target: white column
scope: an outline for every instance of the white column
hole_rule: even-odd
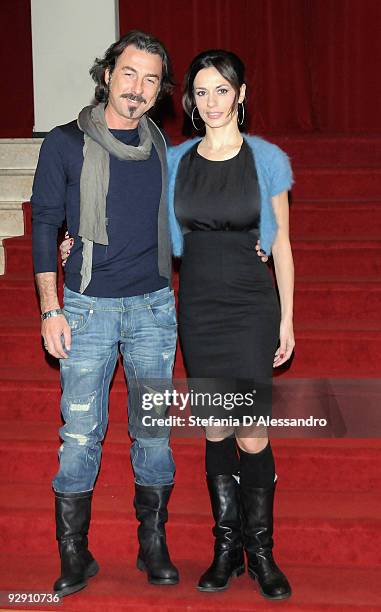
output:
[[[54,126],[68,122],[77,117],[81,108],[92,101],[94,92],[94,83],[89,74],[89,70],[95,58],[103,55],[105,51],[119,37],[118,0],[31,0],[33,62],[35,133],[50,131]]]

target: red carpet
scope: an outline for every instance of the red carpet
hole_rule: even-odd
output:
[[[176,612],[183,610],[210,611],[220,609],[233,611],[285,609],[299,611],[381,610],[381,492],[381,423],[375,419],[374,429],[358,428],[360,439],[273,439],[279,483],[276,501],[276,555],[293,585],[293,597],[285,602],[268,602],[260,597],[254,583],[245,575],[233,581],[228,592],[215,594],[199,593],[194,587],[211,556],[211,521],[203,471],[203,439],[173,436],[173,447],[177,466],[176,486],[170,505],[168,536],[172,555],[181,572],[181,583],[173,587],[152,587],[134,565],[137,548],[136,523],[132,508],[132,483],[125,411],[126,391],[120,366],[114,379],[110,402],[110,426],[104,446],[102,467],[96,490],[90,543],[102,570],[84,591],[64,600],[57,608],[73,612],[149,610]],[[295,313],[297,347],[291,368],[276,379],[284,384],[297,378],[314,380],[296,383],[300,398],[287,395],[287,412],[293,402],[304,402],[308,414],[315,405],[311,395],[321,379],[360,380],[363,384],[338,403],[344,420],[373,406],[376,416],[379,410],[381,319],[381,139],[315,137],[280,137],[277,142],[287,150],[294,164],[296,183],[292,195],[291,222],[297,281]],[[6,275],[0,278],[0,337],[2,358],[0,372],[0,590],[48,592],[59,570],[53,519],[54,500],[49,483],[57,468],[59,379],[57,367],[45,358],[39,334],[39,315],[32,273],[29,205],[25,206],[25,236],[6,241]],[[179,351],[174,375],[185,375]]]

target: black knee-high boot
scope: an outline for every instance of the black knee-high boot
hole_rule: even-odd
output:
[[[261,594],[268,599],[285,599],[291,595],[291,588],[286,577],[276,564],[273,557],[273,509],[275,488],[274,475],[274,463],[270,443],[260,453],[247,453],[240,448],[241,466],[241,474],[240,489],[242,509],[244,545],[248,562],[248,573],[258,583]]]
[[[137,561],[137,568],[147,573],[148,580],[151,584],[166,585],[178,584],[179,580],[178,570],[171,562],[166,542],[165,525],[168,519],[167,505],[174,485],[153,485],[145,486],[135,483],[135,494],[134,503],[137,518],[140,522],[138,529],[139,551]]]
[[[87,586],[87,579],[95,575],[99,570],[99,566],[88,549],[88,541],[87,536],[90,523],[91,511],[92,491],[79,493],[65,493],[55,492],[56,535],[61,559],[61,575],[54,584],[53,590],[61,597],[71,594]]]
[[[239,486],[233,475],[208,476],[207,481],[213,515],[215,522],[213,533],[215,537],[214,556],[212,564],[199,580],[198,589],[202,591],[219,591],[228,588],[231,578],[243,574],[245,569],[241,525],[239,494]]]
[[[244,561],[240,511],[239,486],[234,474],[238,473],[239,465],[235,437],[231,436],[217,442],[206,440],[206,462],[207,482],[213,516],[215,523],[213,530],[215,538],[214,557],[211,565],[199,580],[198,589],[202,591],[218,591],[228,588],[231,577],[238,576],[244,572]]]

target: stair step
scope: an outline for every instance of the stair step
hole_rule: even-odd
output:
[[[313,440],[322,436],[332,438],[349,438],[381,436],[381,420],[379,414],[379,406],[381,402],[381,387],[378,379],[323,379],[293,378],[283,375],[274,377],[272,414],[274,418],[323,418],[327,420],[326,427],[269,427],[272,439],[291,439],[300,438]],[[37,370],[29,368],[27,374],[15,368],[0,368],[0,421],[3,428],[5,420],[25,421],[37,419],[39,423],[55,422],[54,437],[60,424],[58,415],[61,395],[58,369],[46,368]],[[110,395],[110,423],[122,423],[125,429],[127,413],[127,389],[122,367],[118,364]],[[173,436],[194,438],[202,435],[200,428],[189,427],[189,407],[184,415],[175,406],[171,410],[172,415],[186,417],[185,426],[173,426],[172,431]],[[184,374],[178,369],[175,374],[174,383],[176,389],[183,393],[187,391]]]
[[[34,173],[34,170],[25,169],[25,170],[0,170],[0,201],[18,201],[22,202],[27,201],[31,198]]]
[[[357,239],[362,238],[379,238],[381,231],[381,201],[360,201],[356,202],[351,200],[337,201],[295,200],[292,205],[290,213],[291,223],[291,237],[297,239],[311,238],[324,240],[331,238],[339,239],[343,237]],[[24,206],[25,226],[25,234],[31,234],[31,206],[27,202]]]
[[[362,375],[372,377],[381,375],[381,367],[376,346],[381,340],[381,330],[370,331],[354,330],[305,329],[301,332],[300,328],[296,334],[296,342],[295,357],[292,363],[292,376],[297,377],[328,377],[333,376],[356,377]]]
[[[5,270],[6,274],[15,274],[27,279],[34,279],[34,273],[32,255],[32,241],[30,235],[24,235],[22,236],[8,239],[4,241],[5,251]],[[57,257],[57,265],[58,263],[58,255]]]
[[[36,167],[42,140],[43,139],[0,139],[0,169],[23,169],[34,170]]]
[[[281,494],[277,495],[275,509],[277,553],[279,560],[319,567],[379,567],[381,563],[381,521],[353,511],[351,518],[338,518],[341,508],[348,508],[348,500],[336,494],[332,499],[334,517],[330,517],[330,511],[322,504],[322,515],[318,516],[311,510],[316,503],[316,496],[307,497],[305,491],[294,495],[292,516],[283,515]],[[25,484],[20,485],[21,507],[15,507],[13,494],[10,502],[5,499],[0,506],[0,545],[6,546],[11,554],[21,553],[27,540],[29,553],[36,553],[45,550],[55,554],[53,510],[53,496],[48,482],[41,490],[35,507],[25,506]],[[136,554],[136,539],[120,537],[124,533],[135,533],[136,527],[132,503],[132,487],[130,494],[118,492],[99,483],[94,497],[90,543],[93,550],[111,548],[116,557],[123,559]],[[170,519],[167,524],[168,544],[172,549],[175,543],[181,543],[182,550],[188,554],[190,559],[194,559],[197,551],[197,558],[206,559],[212,550],[211,519],[206,491],[200,499],[199,509],[204,508],[204,513],[196,512],[185,505],[179,485],[178,501],[174,501],[175,492],[169,506]],[[200,535],[195,550],[195,528]],[[15,531],[23,537],[12,538]],[[377,502],[376,497],[370,506]],[[289,542],[293,543],[291,552]],[[310,511],[305,512],[309,504]],[[104,540],[107,533],[107,544]],[[174,508],[178,503],[179,509]]]
[[[292,244],[294,239],[312,239],[325,241],[331,239],[351,238],[355,241],[362,239],[365,243],[370,239],[379,239],[381,232],[381,202],[360,202],[356,203],[350,202],[323,202],[308,201],[308,202],[298,201],[293,203],[290,210],[290,229]]]
[[[375,282],[323,282],[304,282],[296,280],[294,316],[296,328],[303,321],[320,321],[323,328],[330,320],[337,329],[345,325],[356,328],[365,321],[369,322],[380,323],[381,300],[381,282]]]
[[[323,325],[327,319],[334,321],[338,328],[348,323],[352,324],[353,319],[357,324],[367,322],[380,323],[381,299],[381,282],[348,282],[329,283],[296,281],[294,315],[296,325],[303,321],[321,320]],[[13,316],[16,311],[22,312],[24,319],[27,315],[31,323],[39,327],[39,301],[36,289],[32,281],[13,280],[7,276],[0,281],[0,315],[5,318]]]
[[[0,202],[0,237],[6,237],[23,235],[24,231],[24,218],[22,206],[20,202]]]
[[[335,280],[352,280],[353,275],[364,279],[379,279],[381,275],[381,240],[373,240],[369,239],[365,242],[361,240],[330,240],[293,240],[293,251],[297,278],[309,278],[314,277],[317,281],[318,277]],[[31,253],[31,242],[30,237],[13,238],[6,241],[6,272],[12,274],[23,274],[32,279],[33,267]]]
[[[315,418],[323,418],[327,420],[327,426],[323,429],[317,426],[312,428],[302,427],[269,427],[272,439],[292,439],[299,438],[313,440],[322,436],[332,438],[364,438],[381,435],[381,422],[379,414],[379,406],[381,402],[381,388],[378,379],[361,378],[353,379],[299,379],[283,375],[274,377],[273,392],[273,408],[272,413],[274,418],[307,418],[311,415]],[[52,368],[34,370],[28,369],[29,380],[19,369],[1,368],[0,421],[3,427],[4,420],[26,421],[36,419],[39,423],[54,422],[56,430],[60,425],[59,410],[61,394],[60,390],[59,371]],[[119,364],[112,384],[110,396],[110,423],[122,423],[125,428],[127,414],[127,389],[122,368]],[[201,429],[188,427],[186,420],[185,427],[172,426],[172,434],[177,437],[187,436],[191,439],[202,435]],[[175,375],[174,383],[177,391],[186,392],[185,380],[178,369]],[[173,407],[170,414],[179,415],[179,410]],[[189,416],[188,408],[185,417]]]
[[[297,279],[314,277],[317,281],[318,277],[330,278],[334,280],[351,280],[353,276],[363,276],[364,280],[371,278],[378,280],[381,276],[381,240],[356,241],[350,240],[294,240],[292,245],[294,257],[295,269]]]
[[[354,497],[352,491],[344,492],[335,492],[295,490],[291,491],[277,486],[275,513],[279,519],[334,520],[338,518],[342,520],[376,521],[380,519],[379,510],[381,502],[381,493],[375,492],[362,492],[358,498]],[[209,498],[204,477],[200,476],[194,479],[191,488],[189,481],[182,478],[181,469],[176,476],[176,488],[170,503],[171,514],[194,517],[208,518],[210,514]],[[131,500],[134,494],[134,482],[129,469],[129,474],[122,483],[115,485],[98,483],[93,504],[95,513],[110,513],[114,515],[125,515],[132,519]],[[25,496],[27,495],[30,507],[37,511],[49,508],[51,494],[47,492],[46,484],[6,483],[0,483],[0,505],[5,512],[10,506],[16,512],[25,508]]]
[[[331,168],[299,168],[295,169],[295,183],[292,189],[292,197],[297,199],[301,198],[306,199],[340,199],[344,200],[357,199],[381,199],[381,168],[358,167],[352,168]]]
[[[310,327],[298,328],[296,335],[296,345],[295,354],[292,364],[292,377],[298,377],[345,377],[366,375],[370,377],[380,376],[381,372],[381,365],[379,359],[379,347],[381,339],[381,329],[362,330],[359,324],[360,329],[350,330],[314,329]],[[8,321],[6,325],[0,325],[0,338],[3,354],[7,356],[7,364],[11,366],[28,367],[32,365],[43,367],[55,362],[54,358],[48,357],[42,347],[42,342],[38,328],[21,327],[14,321]],[[183,374],[181,358],[178,354],[176,371]],[[290,361],[286,367],[291,366]]]
[[[279,488],[286,490],[303,490],[313,492],[350,492],[355,490],[363,492],[380,491],[381,475],[379,467],[381,458],[381,444],[379,439],[299,439],[289,440],[272,438],[272,444],[276,461]],[[37,485],[45,483],[51,480],[58,468],[57,451],[60,444],[58,430],[61,424],[57,405],[52,408],[52,418],[50,423],[41,422],[38,431],[32,421],[23,421],[23,439],[13,426],[13,432],[2,423],[0,443],[0,483],[19,483],[30,480]],[[127,418],[124,423],[110,423],[103,449],[103,456],[100,481],[110,486],[124,485],[130,473],[129,448],[130,444],[127,432]],[[173,434],[171,443],[177,467],[177,481],[193,488],[204,479],[204,446],[203,433],[199,427],[192,438],[181,438]],[[29,460],[33,452],[33,465]]]
[[[181,612],[193,610],[199,612],[213,612],[217,609],[229,612],[251,612],[255,610],[273,612],[279,608],[279,602],[271,603],[260,595],[256,585],[249,577],[247,573],[232,581],[229,590],[217,593],[201,593],[195,588],[212,555],[212,550],[208,551],[207,557],[202,557],[193,545],[187,556],[181,546],[181,540],[171,548],[171,555],[179,569],[181,578],[179,585],[168,587],[149,586],[145,573],[136,570],[137,547],[134,529],[127,532],[123,531],[125,541],[132,539],[131,554],[124,556],[122,564],[116,557],[112,548],[97,547],[90,536],[92,549],[101,567],[99,574],[90,580],[88,587],[65,600],[63,605],[65,612],[153,612]],[[283,563],[276,546],[276,556],[289,579],[293,590],[292,598],[281,605],[291,612],[358,612],[375,612],[381,609],[381,589],[379,583],[379,568],[343,567],[334,571],[329,567],[310,567],[304,562],[298,566],[292,561],[292,547]],[[20,573],[20,556],[14,555],[0,558],[0,571],[4,582],[12,592],[51,592],[52,585],[59,573],[59,561],[56,550],[49,547],[49,553],[44,545],[44,555],[23,553],[26,566],[30,568],[29,572]],[[108,544],[108,533],[103,540]]]

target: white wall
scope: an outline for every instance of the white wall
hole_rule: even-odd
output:
[[[93,99],[94,83],[89,74],[89,70],[95,58],[103,55],[108,46],[119,38],[118,7],[118,0],[31,0],[34,95],[34,111],[35,119],[34,132],[47,132],[56,125],[66,123],[77,117],[79,111]]]

